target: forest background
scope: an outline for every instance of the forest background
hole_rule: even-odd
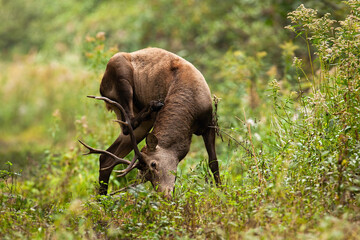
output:
[[[170,0],[133,1],[97,0],[76,1],[20,0],[12,1],[0,0],[0,209],[0,239],[127,239],[131,238],[160,239],[360,239],[360,164],[359,160],[360,86],[359,70],[360,42],[360,2],[356,0],[345,1],[231,0],[224,1]],[[204,75],[213,94],[219,98],[218,109],[220,132],[217,142],[217,151],[224,185],[220,188],[213,187],[207,164],[207,155],[201,139],[194,137],[190,152],[178,167],[178,178],[173,200],[165,200],[147,183],[110,196],[97,196],[98,156],[82,156],[85,151],[76,140],[81,138],[94,147],[106,149],[120,132],[113,120],[115,115],[107,112],[103,104],[85,97],[98,94],[99,85],[108,59],[118,51],[129,52],[148,47],[160,47],[175,53],[193,63]],[[112,176],[109,187],[113,192],[133,182],[136,177],[135,172],[122,179]]]

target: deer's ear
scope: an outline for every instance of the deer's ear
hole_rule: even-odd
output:
[[[158,144],[158,140],[156,136],[153,134],[151,133],[150,132],[146,138],[146,142],[147,148],[151,151],[155,151],[156,147]]]

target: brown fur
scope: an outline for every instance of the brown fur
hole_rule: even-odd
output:
[[[149,143],[142,151],[144,161],[140,173],[143,178],[152,182],[153,186],[168,196],[173,189],[175,181],[175,174],[178,163],[185,157],[189,150],[192,134],[202,135],[209,155],[209,163],[217,184],[221,184],[215,149],[215,134],[214,129],[209,127],[212,123],[212,104],[210,90],[203,76],[193,65],[177,55],[158,48],[149,48],[130,53],[117,53],[109,61],[99,89],[101,94],[121,104],[131,119],[136,119],[140,111],[149,106],[149,102],[160,101],[165,104],[158,113],[153,113],[141,122],[139,126],[135,126],[135,136],[138,142],[145,138],[152,127],[153,129]],[[120,157],[126,156],[132,149],[130,138],[127,134],[124,126],[123,132],[111,146],[108,150]],[[101,171],[99,179],[101,184],[100,192],[106,195],[108,179],[112,169]],[[110,158],[105,155],[100,155],[100,169],[110,165]],[[119,120],[124,119],[119,110],[113,108]],[[108,109],[113,107],[107,104]]]

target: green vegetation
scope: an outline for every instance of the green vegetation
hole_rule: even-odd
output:
[[[170,1],[166,0],[138,1],[63,1],[55,3],[44,0],[1,1],[0,50],[0,239],[7,239],[234,239],[360,239],[360,142],[359,138],[360,118],[360,4],[359,0],[340,1],[257,1],[235,0],[221,2],[212,0],[202,1]],[[85,97],[97,94],[102,73],[110,56],[118,51],[131,51],[150,46],[161,47],[176,53],[194,63],[203,73],[215,95],[220,98],[218,109],[221,136],[217,140],[217,149],[224,186],[215,189],[207,165],[207,155],[201,139],[194,136],[190,152],[179,165],[175,196],[172,200],[165,200],[146,183],[111,196],[97,196],[98,156],[82,156],[84,149],[76,141],[81,139],[93,146],[104,149],[113,142],[120,130],[112,120],[115,116],[107,112],[102,103]],[[132,183],[137,173],[132,173],[120,180],[113,175],[110,181],[110,191],[115,191]]]

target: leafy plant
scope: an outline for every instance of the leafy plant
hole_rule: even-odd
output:
[[[360,112],[358,108],[360,101],[358,92],[360,85],[359,58],[360,54],[359,50],[360,40],[356,33],[360,28],[359,9],[360,5],[359,1],[347,1],[351,11],[344,21],[330,20],[330,13],[318,18],[316,10],[306,9],[303,5],[288,15],[293,25],[286,27],[294,32],[306,42],[311,57],[310,46],[314,46],[317,64],[321,67],[315,75],[315,70],[312,62],[310,62],[312,73],[310,77],[302,75],[306,81],[312,81],[312,93],[304,97],[300,109],[301,115],[296,123],[299,127],[296,130],[296,137],[301,146],[302,156],[297,156],[299,162],[304,161],[311,163],[312,173],[306,178],[305,182],[320,182],[316,187],[331,195],[335,194],[334,198],[339,200],[343,204],[357,199],[354,194],[358,193],[360,180],[357,170],[360,164],[358,155],[359,149],[359,130]],[[295,64],[301,73],[305,73],[297,58]]]

